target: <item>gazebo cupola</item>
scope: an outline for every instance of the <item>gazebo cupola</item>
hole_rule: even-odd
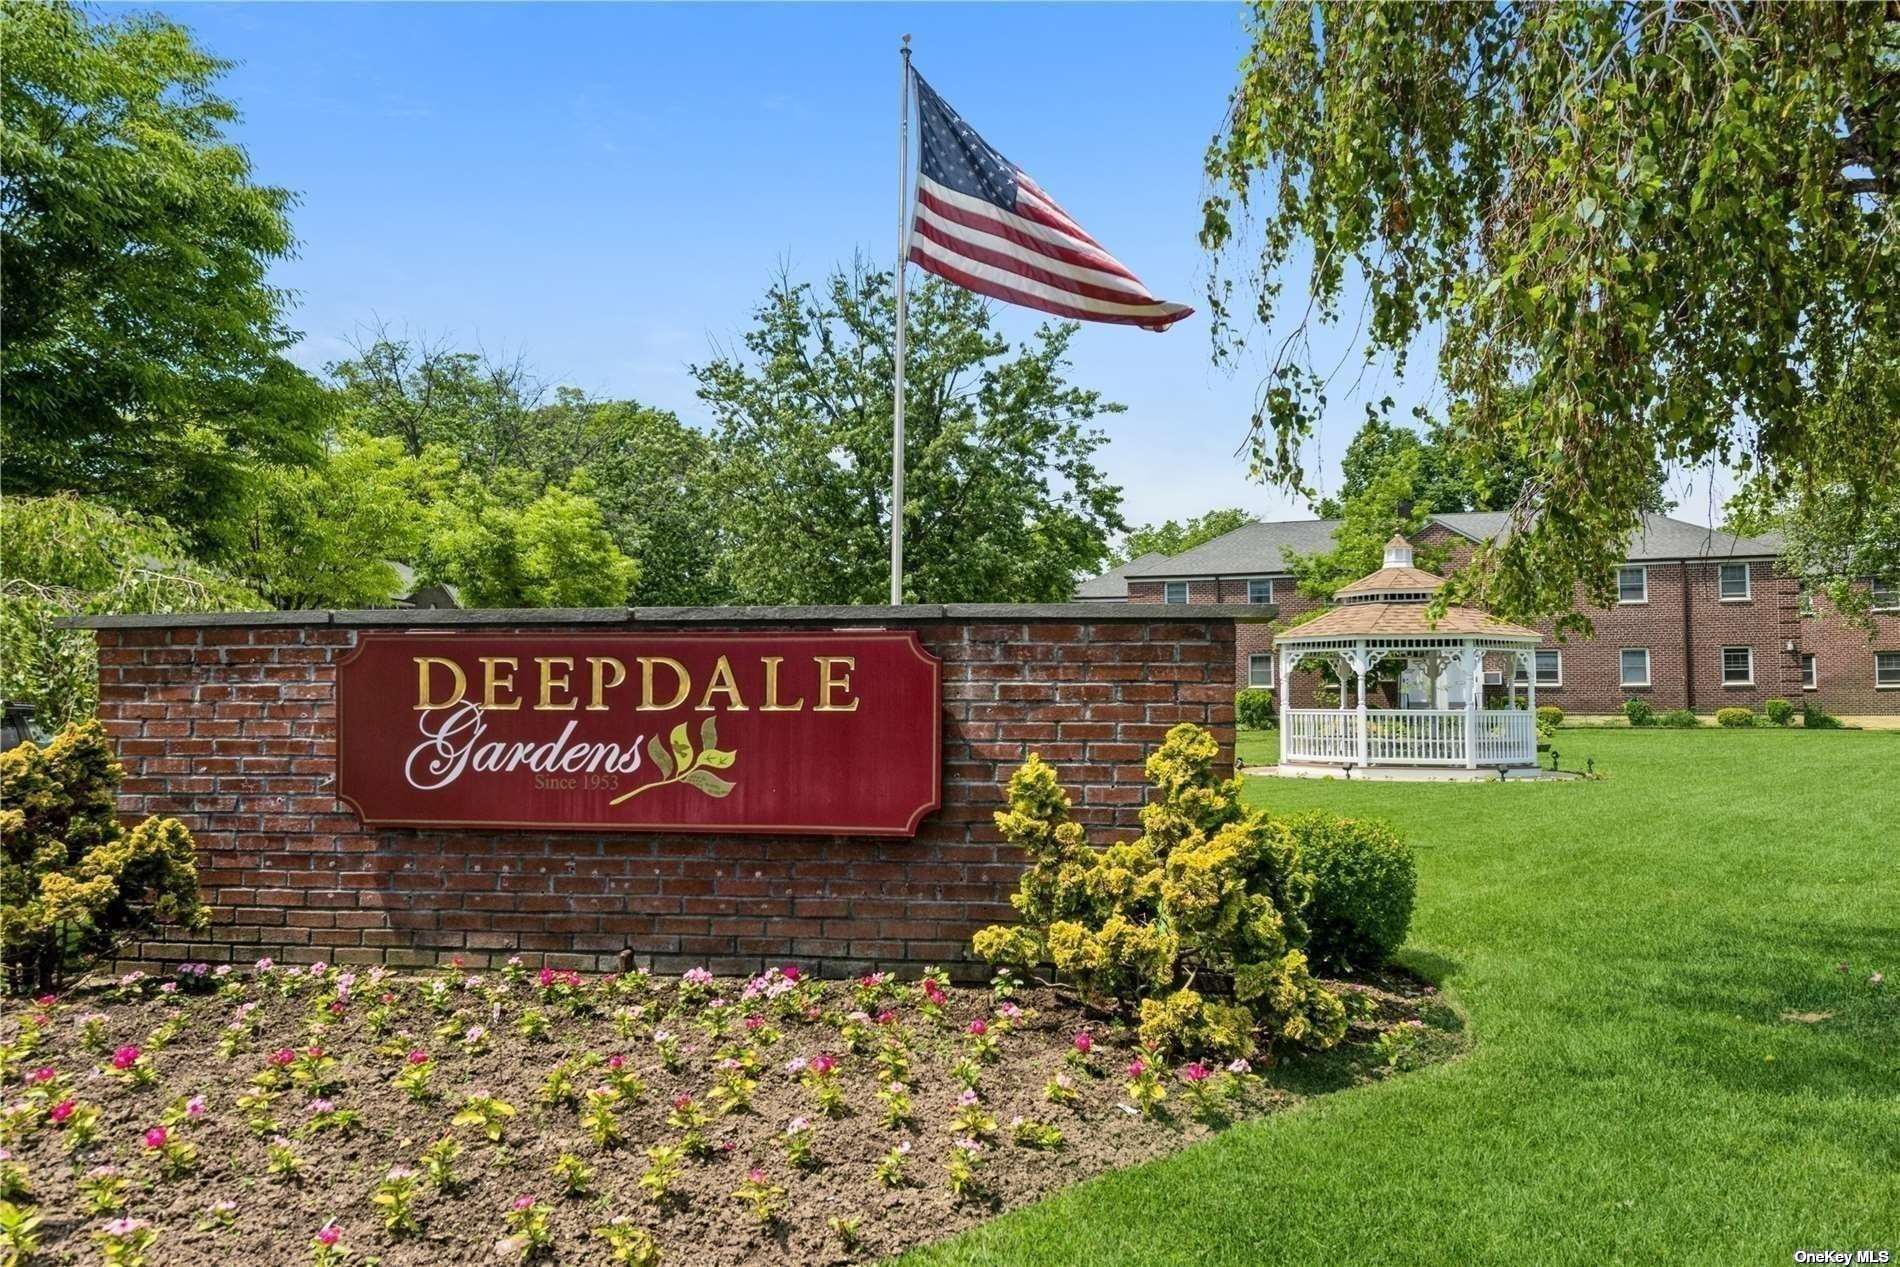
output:
[[[1278,635],[1282,761],[1287,764],[1374,768],[1385,766],[1535,767],[1536,757],[1534,655],[1542,634],[1473,608],[1449,606],[1434,615],[1430,604],[1447,582],[1437,574],[1416,567],[1413,546],[1400,534],[1386,544],[1382,568],[1335,591],[1335,606],[1318,617]],[[1315,661],[1334,667],[1340,686],[1338,708],[1290,708],[1292,674],[1300,663]],[[1367,683],[1386,666],[1399,665],[1400,708],[1371,709],[1367,702]],[[1487,656],[1508,664],[1509,706],[1493,710],[1481,707]],[[1528,710],[1517,707],[1516,684],[1520,667],[1529,685]]]

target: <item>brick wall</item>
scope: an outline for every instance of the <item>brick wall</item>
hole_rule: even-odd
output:
[[[1872,631],[1850,624],[1833,612],[1825,597],[1816,597],[1814,616],[1797,616],[1801,651],[1816,655],[1817,685],[1813,691],[1799,691],[1788,696],[1798,704],[1806,698],[1839,715],[1889,715],[1900,712],[1900,689],[1875,687],[1875,653],[1900,653],[1900,613],[1872,613]]]
[[[911,839],[552,833],[482,830],[365,829],[334,795],[335,664],[364,626],[403,627],[388,614],[317,613],[277,623],[231,624],[228,618],[123,618],[98,630],[102,716],[126,768],[123,815],[175,814],[193,830],[213,925],[201,940],[151,942],[135,951],[138,962],[283,960],[421,965],[461,955],[473,962],[519,953],[536,965],[607,968],[624,947],[659,972],[703,963],[734,973],[789,959],[837,973],[932,963],[962,967],[971,930],[1014,915],[1007,902],[1020,870],[1020,854],[1000,842],[991,820],[1010,770],[1035,750],[1054,763],[1097,839],[1137,831],[1145,755],[1180,721],[1208,725],[1231,757],[1235,625],[1232,610],[1147,612],[1070,604],[1044,609],[882,609],[877,623],[918,629],[925,646],[943,660],[943,804]],[[479,632],[575,631],[574,624],[479,624]],[[479,613],[417,613],[413,624],[431,627],[482,619]],[[588,625],[584,631],[657,630],[671,621]],[[706,620],[693,629],[773,627]]]

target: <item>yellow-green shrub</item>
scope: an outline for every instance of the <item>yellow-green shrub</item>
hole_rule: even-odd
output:
[[[1312,880],[1296,866],[1296,849],[1284,826],[1240,804],[1238,780],[1216,777],[1217,744],[1206,731],[1186,724],[1175,727],[1145,766],[1157,795],[1141,810],[1142,836],[1097,850],[1090,846],[1051,767],[1034,755],[1010,778],[1010,807],[995,816],[1004,838],[1024,850],[1028,865],[1013,901],[1023,923],[984,929],[973,939],[974,952],[986,961],[1029,968],[1052,963],[1059,977],[1100,1006],[1112,1006],[1138,1020],[1142,1039],[1166,1050],[1240,1056],[1251,1053],[1258,1035],[1320,1048],[1334,1045],[1346,1030],[1341,1001],[1313,978],[1301,948],[1308,934],[1300,915]]]
[[[126,832],[114,813],[114,792],[124,772],[112,757],[102,727],[95,721],[68,726],[44,748],[30,741],[0,755],[0,933],[9,988],[16,992],[51,988],[73,961],[106,948],[122,934],[162,924],[200,926],[206,915],[199,899],[191,836],[178,820],[153,817]]]

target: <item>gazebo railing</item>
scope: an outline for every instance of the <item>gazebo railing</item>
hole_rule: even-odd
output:
[[[1282,760],[1298,763],[1395,765],[1465,765],[1472,755],[1466,728],[1473,715],[1461,710],[1367,710],[1363,759],[1359,739],[1359,714],[1354,710],[1288,709],[1282,739]],[[1475,760],[1479,766],[1535,764],[1536,734],[1533,715],[1520,710],[1483,710],[1475,713]]]

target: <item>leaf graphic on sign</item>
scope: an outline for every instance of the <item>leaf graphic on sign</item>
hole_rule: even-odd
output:
[[[686,723],[682,722],[674,728],[669,737],[672,749],[682,773],[691,768],[694,763],[695,753],[691,741],[688,736]]]
[[[682,777],[682,781],[715,798],[724,798],[736,785],[713,774],[708,770],[702,768],[690,771]]]
[[[675,765],[657,733],[649,738],[647,746],[647,751],[655,766],[659,768],[663,774],[671,776]]]
[[[617,805],[645,791],[675,783],[683,783],[711,797],[723,798],[733,790],[735,784],[712,773],[712,769],[729,769],[736,761],[736,751],[718,749],[715,718],[707,717],[700,728],[701,751],[696,753],[685,722],[678,723],[663,744],[657,732],[648,738],[646,750],[654,765],[665,777],[635,788],[613,799],[610,804]]]

